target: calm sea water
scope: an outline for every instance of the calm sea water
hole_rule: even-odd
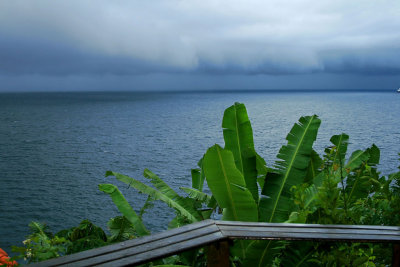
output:
[[[320,154],[332,135],[344,132],[350,135],[350,151],[367,147],[374,143],[381,149],[381,170],[383,174],[394,172],[399,164],[397,152],[400,152],[400,95],[392,92],[341,93],[337,92],[265,92],[261,93],[40,93],[30,94],[0,94],[0,247],[9,251],[11,245],[21,245],[28,232],[28,223],[33,220],[47,223],[54,232],[64,228],[75,226],[86,217],[104,229],[109,218],[119,215],[117,210],[109,197],[98,190],[98,183],[116,183],[134,208],[138,210],[144,202],[145,196],[109,177],[105,178],[104,173],[109,170],[120,172],[144,181],[142,174],[144,168],[149,168],[177,189],[181,186],[191,186],[190,171],[210,146],[216,143],[223,145],[221,122],[224,109],[238,101],[246,104],[253,128],[257,152],[264,157],[269,165],[273,163],[280,147],[285,143],[285,136],[300,116],[316,114],[323,120],[315,146]],[[166,228],[166,224],[172,217],[171,209],[162,204],[157,204],[145,217],[145,224],[155,232]]]

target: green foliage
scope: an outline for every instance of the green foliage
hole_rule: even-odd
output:
[[[265,197],[261,198],[259,205],[260,217],[260,221],[269,222],[283,222],[287,221],[292,210],[293,202],[291,198],[291,191],[292,187],[302,183],[306,180],[312,152],[312,146],[316,138],[320,122],[319,118],[315,116],[300,118],[299,123],[295,124],[287,136],[288,144],[280,149],[275,168],[267,174],[263,188],[262,193]],[[247,249],[245,260],[245,265],[249,265],[264,266],[272,263],[276,255],[280,253],[281,242],[273,241],[263,241],[255,242]]]
[[[29,226],[31,233],[25,241],[23,241],[24,247],[17,247],[13,246],[12,251],[20,254],[17,259],[23,258],[29,263],[33,262],[37,262],[60,256],[65,255],[67,251],[69,246],[73,244],[63,237],[54,236],[50,231],[47,225],[32,221]]]
[[[158,187],[155,189],[131,177],[114,172],[108,171],[105,176],[115,176],[117,180],[123,182],[142,193],[146,194],[150,196],[156,200],[160,200],[166,203],[169,207],[174,208],[178,216],[182,216],[188,223],[192,223],[197,221],[202,220],[201,213],[194,208],[193,203],[194,203],[193,199],[183,197],[179,195],[171,188],[153,173],[145,168],[144,175],[146,178],[150,179],[154,186]]]
[[[24,241],[24,247],[13,247],[13,251],[21,254],[18,258],[24,258],[28,263],[41,261],[90,249],[103,246],[107,244],[107,237],[103,230],[87,220],[83,220],[78,226],[69,229],[63,230],[54,235],[51,233],[46,225],[36,222],[31,222],[29,225],[31,232],[27,240]]]
[[[250,192],[257,203],[258,199],[257,175],[256,158],[256,153],[254,147],[252,128],[244,104],[236,103],[225,110],[222,123],[223,132],[225,144],[225,148],[233,153],[233,155],[237,169],[242,173],[245,181],[245,186]]]
[[[305,177],[304,182],[308,184],[312,184],[314,182],[315,178],[319,175],[321,171],[320,168],[322,167],[323,163],[323,161],[315,150],[312,150],[310,155],[310,159],[309,164],[307,168],[307,173]]]
[[[222,123],[225,146],[215,145],[209,148],[204,156],[198,163],[198,168],[191,170],[192,188],[184,187],[180,188],[188,197],[181,196],[155,174],[145,168],[144,175],[151,186],[125,175],[108,171],[105,176],[112,176],[148,197],[138,216],[115,185],[109,184],[99,185],[100,190],[108,194],[124,216],[113,218],[108,222],[110,234],[107,238],[103,231],[88,221],[84,221],[77,227],[62,231],[55,235],[51,234],[45,226],[37,223],[31,223],[32,233],[25,243],[25,247],[16,249],[31,262],[59,256],[86,249],[129,239],[149,234],[142,220],[142,216],[146,209],[151,208],[154,201],[162,201],[174,209],[176,216],[169,224],[169,229],[222,214],[222,220],[331,224],[400,225],[400,171],[386,177],[381,176],[377,168],[380,160],[380,150],[374,145],[364,150],[356,150],[348,157],[347,152],[350,137],[343,133],[332,137],[321,157],[313,148],[321,120],[315,115],[300,118],[286,137],[287,143],[279,151],[275,165],[268,167],[264,159],[255,152],[252,129],[245,106],[237,102],[225,110]],[[232,266],[390,266],[391,254],[391,246],[378,244],[352,244],[336,242],[324,243],[260,240],[256,241],[236,240],[231,251]],[[197,249],[151,263],[150,265],[169,266],[206,266],[206,249]],[[212,194],[202,192],[206,182]]]
[[[113,201],[119,210],[124,216],[132,225],[136,231],[139,236],[149,235],[149,232],[144,225],[141,219],[136,213],[126,200],[122,194],[117,187],[111,184],[100,184],[99,187],[100,190],[110,195]]]
[[[223,210],[223,220],[238,221],[258,221],[258,214],[257,205],[251,193],[246,185],[243,175],[235,166],[235,161],[232,152],[217,145],[215,145],[208,149],[203,161],[203,167],[205,172],[207,183],[218,204]],[[237,241],[232,252],[236,255],[244,256],[246,250],[245,241]]]
[[[189,197],[195,200],[205,204],[207,205],[211,202],[212,198],[213,197],[209,195],[196,189],[192,188],[180,187],[181,191],[182,190],[189,195]]]
[[[297,186],[293,188],[293,198],[297,211],[290,222],[298,222],[324,224],[399,225],[400,199],[395,196],[395,186],[391,186],[395,181],[396,174],[392,174],[388,178],[379,176],[377,169],[379,163],[380,153],[378,148],[374,145],[365,150],[356,150],[345,162],[348,140],[348,136],[343,134],[331,138],[333,146],[326,148],[320,174],[314,180],[314,184]],[[389,265],[391,260],[391,248],[386,245],[328,243],[320,245],[314,249],[311,262],[321,266],[360,266]],[[309,203],[310,195],[313,201]]]
[[[313,262],[313,255],[315,250],[318,246],[318,243],[300,241],[298,242],[293,242],[287,245],[282,255],[282,259],[281,264],[283,266],[296,266],[294,267],[303,266],[315,266],[315,262]]]
[[[135,238],[136,236],[136,231],[134,226],[126,217],[122,216],[118,216],[113,218],[112,218],[108,221],[107,225],[109,230],[111,234],[112,235],[108,237],[109,242],[111,243],[115,242],[119,242]]]
[[[290,213],[291,203],[291,188],[296,185],[301,184],[305,179],[310,161],[313,142],[315,141],[320,123],[320,121],[316,115],[309,117],[304,117],[300,118],[299,123],[294,125],[291,131],[287,136],[288,144],[280,149],[278,156],[279,161],[276,162],[276,167],[275,171],[276,175],[267,177],[266,181],[263,188],[262,193],[267,198],[262,198],[260,202],[260,210],[262,213],[260,217],[260,221],[271,222],[283,222],[288,219]]]
[[[83,220],[78,226],[73,228],[66,232],[64,231],[57,233],[56,236],[62,236],[71,242],[67,249],[67,254],[71,254],[82,251],[103,246],[107,244],[107,237],[104,231],[99,227],[95,225],[88,220]]]
[[[223,220],[242,221],[258,221],[258,215],[256,203],[253,198],[251,192],[247,189],[243,175],[235,166],[234,158],[232,152],[217,145],[209,148],[204,158],[204,168],[208,185],[210,189],[217,201],[219,206],[223,209]]]

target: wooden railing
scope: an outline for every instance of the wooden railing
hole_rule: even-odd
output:
[[[274,240],[293,240],[358,242],[393,243],[393,266],[400,266],[400,227],[390,226],[339,225],[292,224],[282,223],[260,223],[205,220],[200,222],[188,225],[156,234],[74,254],[30,265],[31,266],[134,266],[196,248],[209,246],[208,255],[208,266],[229,266],[229,248],[230,240],[239,239]]]

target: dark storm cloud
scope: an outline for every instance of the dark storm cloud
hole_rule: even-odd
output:
[[[121,55],[117,56],[106,55],[83,50],[73,45],[57,40],[50,40],[9,36],[0,35],[0,70],[1,74],[16,75],[20,74],[61,75],[88,74],[104,74],[127,75],[155,72],[172,72],[174,69],[137,59],[125,57]]]
[[[266,60],[257,64],[242,64],[233,59],[228,59],[221,63],[214,62],[203,59],[198,59],[195,65],[189,67],[170,65],[165,62],[157,62],[120,55],[109,55],[82,49],[65,41],[46,39],[25,38],[21,36],[7,36],[2,34],[0,44],[0,73],[5,74],[39,74],[46,75],[102,74],[131,75],[162,72],[169,73],[183,73],[194,72],[212,74],[269,74],[278,75],[323,72],[334,73],[389,74],[393,75],[400,74],[400,63],[395,59],[400,58],[400,50],[368,51],[340,51],[319,53],[317,63],[307,64],[309,59],[305,58],[303,63],[300,58],[296,63],[295,57],[288,59],[283,59]]]
[[[316,73],[382,75],[400,75],[400,15],[400,2],[391,0],[376,1],[368,0],[346,1],[342,0],[317,2],[310,0],[291,1],[283,0],[262,1],[258,0],[239,1],[235,0],[227,1],[200,0],[186,1],[177,0],[165,1],[160,0],[146,1],[110,1],[100,0],[95,2],[82,0],[59,1],[45,0],[30,1],[16,0],[2,0],[0,4],[0,75],[9,77],[23,75],[55,76],[110,75],[139,75],[160,73],[194,75],[302,75]]]

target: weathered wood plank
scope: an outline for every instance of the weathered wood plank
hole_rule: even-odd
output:
[[[266,226],[275,227],[294,228],[292,227],[305,228],[324,228],[329,229],[327,228],[340,229],[359,229],[384,230],[395,231],[400,232],[400,226],[391,226],[369,225],[343,225],[327,224],[329,225],[323,224],[308,224],[286,223],[274,223],[252,222],[228,221],[215,221],[216,226],[238,226],[242,227],[251,226],[262,227]]]
[[[337,241],[368,242],[391,242],[400,241],[400,227],[365,226],[342,225],[338,225],[335,227],[331,225],[295,224],[257,223],[239,222],[216,222],[216,224],[220,229],[224,235],[232,239],[271,239],[290,240]]]
[[[196,238],[196,245],[192,242],[183,242],[175,244],[165,247],[162,249],[148,251],[141,254],[123,258],[97,265],[96,266],[108,267],[115,266],[129,266],[141,264],[150,261],[169,256],[192,249],[199,247],[205,246],[211,243],[219,241],[225,239],[221,233],[217,232],[212,234],[207,235]]]
[[[235,231],[224,231],[223,234],[231,239],[243,239],[266,240],[299,240],[322,241],[336,241],[369,242],[385,243],[387,242],[391,243],[400,241],[400,236],[394,236],[390,235],[382,236],[378,234],[363,234],[359,235],[355,234],[350,234],[324,233],[315,233],[311,232],[307,233],[294,233],[296,232],[288,233],[276,232],[272,231],[258,232],[257,233],[250,231]]]
[[[365,234],[367,235],[374,234],[394,236],[400,236],[400,232],[398,231],[379,230],[365,229],[360,230],[358,229],[347,229],[343,228],[339,229],[329,228],[304,228],[294,227],[290,228],[263,226],[256,227],[250,226],[252,227],[246,226],[226,226],[222,225],[217,227],[224,233],[226,231],[245,231],[257,233],[268,232],[279,232],[283,234],[288,233],[314,233],[341,234],[345,235],[350,234],[354,234],[361,235]]]
[[[102,255],[109,254],[137,246],[144,246],[150,242],[155,242],[162,239],[168,238],[177,234],[184,234],[184,233],[214,225],[216,223],[212,220],[205,220],[200,222],[188,225],[162,232],[152,235],[130,240],[115,244],[107,246],[89,250],[74,254],[65,256],[59,258],[53,259],[35,264],[29,265],[33,267],[40,266],[59,266],[75,262],[89,258],[94,258]]]
[[[153,260],[160,257],[171,255],[190,249],[225,238],[214,224],[206,227],[174,235],[167,238],[160,239],[149,242],[143,245],[137,246],[107,254],[81,260],[73,266],[83,266],[98,265],[104,263],[110,262],[111,266],[114,262],[115,261],[119,263],[113,266],[123,266],[126,264],[138,264],[146,260]]]
[[[269,223],[245,222],[232,222],[207,220],[149,236],[148,236],[71,255],[38,263],[30,266],[127,266],[140,264],[179,253],[184,251],[209,245],[213,243],[228,244],[226,239],[259,239],[292,240],[331,241],[358,242],[389,242],[394,243],[394,262],[400,261],[400,227],[394,226],[336,225]],[[227,248],[223,247],[221,251],[216,251],[222,255]],[[211,248],[218,248],[218,246],[211,245]]]

